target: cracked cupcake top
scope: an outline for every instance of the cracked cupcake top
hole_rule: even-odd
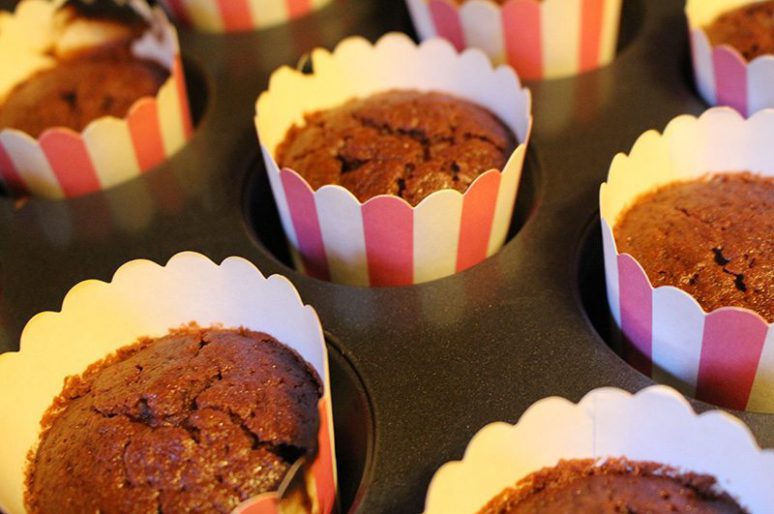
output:
[[[303,126],[293,126],[277,149],[276,156],[279,167],[294,169],[307,180],[314,190],[328,184],[340,185],[348,189],[362,202],[381,194],[397,195],[415,206],[433,192],[444,189],[453,189],[464,192],[479,175],[491,169],[502,170],[516,145],[514,134],[493,114],[477,105],[450,95],[434,92],[426,93],[410,90],[391,90],[360,99],[353,99],[336,108],[307,114]]]
[[[69,378],[64,389],[42,421],[43,431],[38,449],[28,467],[26,499],[30,513],[123,512],[229,512],[241,502],[257,494],[276,490],[290,466],[299,456],[315,452],[319,419],[317,405],[323,390],[316,374],[297,354],[268,335],[245,330],[194,329],[174,332],[157,340],[143,340],[90,367],[82,376]]]
[[[697,180],[670,184],[639,197],[619,218],[614,231],[619,253],[629,253],[642,265],[654,287],[669,285],[683,289],[695,297],[707,312],[726,306],[743,307],[757,312],[769,322],[774,322],[774,198],[774,179],[741,172],[708,175]]]

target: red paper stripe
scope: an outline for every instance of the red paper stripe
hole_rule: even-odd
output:
[[[486,259],[496,208],[502,173],[498,171],[485,173],[471,186],[464,196],[460,228],[456,268],[457,272],[464,270]]]
[[[747,93],[747,67],[738,54],[724,47],[713,49],[713,61],[716,90],[716,104],[721,105],[728,105],[738,110],[742,115],[747,115],[748,104]]]
[[[599,64],[599,55],[601,46],[602,28],[605,4],[605,0],[582,0],[581,27],[580,64],[580,71],[584,71],[596,68]]]
[[[161,130],[159,121],[157,104],[155,99],[145,98],[136,103],[128,117],[128,123],[133,144],[141,172],[145,172],[164,161],[165,155]]]
[[[251,30],[255,27],[250,10],[248,0],[217,0],[217,4],[219,9],[225,30],[230,31]]]
[[[314,195],[305,181],[293,171],[283,170],[280,174],[291,218],[298,243],[298,247],[306,273],[311,276],[324,280],[329,280],[329,271],[325,249],[315,203]]]
[[[362,208],[365,242],[370,284],[374,286],[388,286],[409,285],[413,283],[413,209],[402,200],[396,197],[380,197],[366,203]]]
[[[5,183],[9,191],[13,193],[20,194],[26,192],[27,188],[25,182],[19,174],[13,162],[1,142],[0,144],[0,175]]]
[[[533,0],[512,0],[504,5],[502,12],[506,52],[509,64],[516,69],[519,76],[523,79],[541,79],[543,71],[540,19],[540,9],[538,3]]]
[[[312,470],[315,480],[320,512],[325,513],[332,512],[335,502],[336,487],[333,472],[334,466],[329,427],[328,422],[328,413],[326,407],[326,401],[325,397],[318,402],[319,419],[318,442],[318,451],[317,456],[312,465]]]
[[[277,514],[279,510],[279,500],[276,494],[269,493],[261,495],[260,499],[251,500],[252,502],[241,510],[239,514]]]
[[[430,12],[438,35],[450,41],[459,52],[465,48],[465,39],[459,14],[457,7],[453,5],[446,0],[431,0],[429,3]]]
[[[696,395],[698,399],[714,403],[722,407],[742,410],[746,408],[762,353],[768,327],[759,317],[751,313],[735,310],[722,309],[708,315],[705,321],[700,364]]]
[[[190,17],[188,15],[188,11],[183,4],[183,0],[166,0],[166,3],[172,12],[175,17],[181,22],[186,25],[190,25],[191,23]]]
[[[39,143],[66,197],[74,197],[100,190],[100,183],[85,144],[80,135],[68,130],[52,129],[44,133],[39,139]]]
[[[184,71],[181,59],[179,55],[174,60],[172,72],[175,79],[175,83],[180,103],[184,136],[188,140],[193,132],[193,124],[191,116]]]
[[[293,18],[301,16],[311,11],[312,7],[311,0],[286,0],[289,17]]]
[[[652,372],[652,288],[645,274],[639,265],[631,256],[625,254],[618,257],[621,328],[625,336],[624,351],[624,358],[636,369],[650,377]]]

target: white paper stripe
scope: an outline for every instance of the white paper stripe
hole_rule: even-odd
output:
[[[125,121],[114,118],[107,118],[95,121],[84,133],[83,138],[94,167],[97,176],[102,188],[108,188],[137,176],[140,171],[128,125]]]
[[[497,202],[486,256],[490,256],[500,250],[504,243],[511,223],[516,198],[526,151],[526,145],[521,145],[510,159],[506,169],[501,176],[501,181],[498,193]]]
[[[58,180],[41,148],[36,142],[25,135],[12,131],[5,131],[0,134],[0,139],[9,157],[12,161],[18,173],[23,179],[32,195],[54,199],[63,198],[64,194]]]
[[[350,194],[339,187],[322,187],[316,192],[315,199],[322,237],[326,252],[331,281],[353,285],[369,286],[369,278],[366,257],[365,239],[361,209],[358,203],[349,199]]]
[[[157,98],[158,115],[165,156],[169,157],[179,150],[185,143],[182,104],[178,93],[177,78],[171,78],[159,91]],[[181,76],[179,80],[184,80]]]
[[[414,279],[415,283],[428,281],[455,273],[458,248],[463,201],[463,197],[454,191],[445,191],[431,196],[414,211]]]
[[[774,325],[770,325],[765,341],[763,350],[751,393],[750,397],[748,401],[747,410],[762,412],[774,412]]]
[[[504,36],[501,9],[490,2],[484,2],[473,0],[462,5],[459,11],[462,27],[467,47],[472,47],[482,49],[492,59],[495,64],[503,64],[505,60]]]
[[[711,48],[708,40],[702,31],[694,29],[691,33],[692,49],[695,81],[700,93],[709,104],[713,106],[716,102],[714,72]]]
[[[600,65],[608,64],[614,58],[617,45],[620,23],[620,13],[622,0],[605,0],[604,5],[599,59]]]
[[[257,27],[261,27],[283,22],[288,19],[289,13],[287,8],[287,4],[285,0],[276,0],[269,2],[265,0],[251,0],[248,2],[253,22]]]
[[[541,17],[541,40],[543,52],[544,74],[547,77],[566,75],[576,73],[579,67],[580,29],[582,0],[555,1],[547,0],[542,4]]]
[[[774,84],[774,62],[769,58],[754,61],[748,65],[746,69],[748,74],[747,80],[748,102],[748,114],[752,114],[764,108],[774,107],[774,89],[771,84]]]
[[[653,294],[652,358],[654,363],[653,378],[658,382],[673,386],[688,395],[694,396],[698,376],[703,336],[705,316],[694,300],[675,288],[657,288]]]
[[[184,0],[191,22],[194,26],[199,27],[205,30],[214,31],[223,31],[223,23],[218,5],[216,0]]]
[[[621,326],[620,307],[620,300],[618,264],[613,235],[611,229],[604,219],[601,221],[602,229],[606,285],[609,307],[613,318],[617,326]]]
[[[429,9],[428,0],[406,0],[407,5],[416,31],[420,38],[422,40],[434,37],[437,33]]]

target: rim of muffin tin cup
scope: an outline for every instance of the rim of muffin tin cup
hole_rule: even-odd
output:
[[[683,396],[667,386],[652,386],[633,394],[614,388],[602,388],[591,391],[576,404],[559,397],[543,398],[528,408],[515,424],[496,422],[483,427],[469,442],[461,460],[448,462],[436,471],[428,488],[424,514],[438,514],[450,512],[474,514],[504,490],[528,475],[545,467],[555,466],[562,459],[598,459],[601,463],[608,458],[622,457],[634,461],[652,461],[672,467],[678,471],[711,474],[718,480],[718,485],[754,514],[766,512],[774,502],[774,492],[766,481],[774,472],[774,450],[761,450],[749,429],[741,420],[719,410],[696,414]]]
[[[774,323],[769,323],[758,313],[743,307],[722,307],[707,313],[691,294],[672,286],[653,287],[641,264],[632,255],[619,253],[612,231],[621,213],[641,195],[666,184],[697,178],[705,175],[747,171],[774,178],[774,149],[767,138],[774,130],[774,109],[763,110],[747,119],[729,107],[714,107],[699,116],[682,115],[671,120],[662,133],[650,130],[639,137],[628,154],[618,154],[612,161],[606,182],[600,187],[600,214],[602,226],[606,284],[612,318],[631,343],[624,343],[625,357],[634,367],[655,380],[678,388],[685,394],[722,407],[759,412],[774,412],[774,391],[771,386],[774,375]]]
[[[454,0],[405,0],[416,30],[421,39],[439,36],[446,38],[459,50],[469,47],[482,48],[496,64],[510,63],[524,80],[541,80],[567,77],[606,66],[615,58],[620,24],[622,0],[508,0],[501,5],[491,0],[465,0],[459,4]]]
[[[176,20],[182,24],[204,32],[219,33],[230,33],[265,29],[279,25],[307,15],[330,4],[334,0],[160,0]]]
[[[328,441],[327,450],[323,446],[305,474],[307,485],[322,504],[321,514],[331,513],[335,499],[336,474],[328,358],[322,330],[316,310],[304,304],[292,283],[282,275],[264,276],[253,264],[241,257],[230,257],[217,264],[204,255],[193,252],[183,252],[174,256],[163,266],[144,259],[130,261],[119,267],[109,283],[89,279],[72,287],[65,297],[60,312],[46,312],[35,315],[26,325],[21,336],[20,351],[0,354],[0,450],[0,509],[9,514],[25,513],[23,499],[27,452],[37,446],[42,416],[62,390],[65,377],[82,374],[91,364],[144,337],[162,337],[169,331],[194,322],[201,327],[246,328],[267,333],[299,353],[317,372],[323,383],[323,395],[319,403],[321,422],[318,438]],[[273,504],[277,496],[267,492],[239,505],[238,512],[275,512],[261,509]]]
[[[435,38],[417,45],[403,33],[389,33],[373,44],[360,37],[350,37],[339,43],[333,52],[318,48],[311,52],[314,73],[306,74],[286,66],[271,74],[268,89],[257,99],[255,121],[268,176],[296,268],[313,277],[349,285],[380,286],[410,285],[448,276],[472,266],[497,252],[504,244],[511,219],[532,127],[531,96],[513,69],[507,66],[494,67],[483,52],[471,48],[459,54],[446,40]],[[292,125],[303,123],[304,114],[337,106],[349,99],[392,89],[409,89],[448,93],[486,108],[498,116],[519,142],[502,170],[491,169],[478,176],[464,193],[449,188],[432,193],[415,206],[395,195],[378,195],[362,203],[347,189],[338,185],[325,185],[315,191],[298,172],[288,168],[280,170],[274,158],[274,152]],[[462,209],[466,205],[469,216],[463,217]],[[487,233],[481,229],[487,222],[490,228]],[[349,228],[341,228],[347,223],[355,223]]]
[[[704,27],[711,23],[718,15],[735,8],[760,2],[765,0],[688,0],[685,9],[689,30],[694,81],[700,94],[709,105],[727,105],[748,116],[764,108],[774,108],[774,90],[771,86],[770,77],[774,76],[774,54],[761,55],[748,62],[739,50],[727,44],[713,46]]]
[[[144,50],[140,54],[165,68],[170,74],[155,96],[148,96],[136,99],[123,118],[108,116],[93,119],[81,132],[65,127],[49,127],[36,138],[21,130],[10,128],[0,130],[0,180],[12,193],[33,195],[51,199],[72,198],[107,189],[135,178],[157,166],[180,150],[191,137],[193,128],[177,32],[162,9],[158,7],[151,8],[141,0],[131,0],[128,4],[147,20],[150,26],[143,37]],[[52,2],[45,0],[22,0],[8,18],[17,24],[21,23],[20,13],[25,10],[40,16],[52,16],[63,0]],[[21,34],[35,33],[37,26],[30,30],[21,30]],[[41,22],[30,18],[27,22]]]

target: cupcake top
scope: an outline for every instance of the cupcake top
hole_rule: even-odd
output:
[[[619,216],[614,231],[619,253],[629,253],[642,265],[654,287],[669,285],[681,288],[693,296],[707,312],[725,306],[743,307],[757,312],[769,322],[774,322],[774,240],[771,236],[774,231],[774,180],[749,173],[725,173],[706,176],[692,181],[673,183],[641,196]]]
[[[154,61],[135,57],[132,47],[150,28],[148,21],[132,8],[111,1],[89,2],[82,0],[69,0],[53,12],[40,40],[28,48],[10,40],[5,44],[18,55],[5,57],[18,60],[23,66],[7,65],[2,69],[19,70],[4,79],[0,85],[0,129],[13,128],[37,137],[47,128],[64,127],[81,132],[91,121],[105,116],[124,117],[134,102],[141,98],[154,96],[169,76],[169,71]]]
[[[241,502],[257,494],[276,490],[292,463],[301,456],[315,452],[319,419],[317,405],[322,392],[318,376],[302,358],[267,334],[244,330],[188,329],[154,340],[144,340],[91,367],[80,377],[71,378],[42,421],[43,431],[38,448],[28,467],[26,501],[30,513],[131,512],[229,512]]]
[[[293,125],[277,148],[276,157],[279,167],[293,169],[305,178],[314,190],[330,183],[348,188],[362,203],[380,194],[397,195],[415,206],[433,192],[444,189],[453,189],[464,192],[479,175],[491,169],[502,170],[516,145],[515,137],[497,117],[483,107],[447,94],[409,90],[392,90],[353,100],[335,108],[306,114],[304,126]]]
[[[736,8],[721,14],[710,24],[705,29],[712,45],[729,45],[738,50],[747,61],[751,60],[759,56],[774,53],[774,0],[769,0],[761,2],[756,2]]]
[[[682,473],[660,464],[649,462],[635,462],[620,458],[608,460],[602,463],[592,459],[561,461],[557,466],[540,470],[524,478],[513,487],[505,490],[482,509],[478,514],[564,514],[570,512],[593,512],[602,514],[631,513],[718,514],[742,514],[746,512],[727,494],[716,487],[716,479],[710,476],[692,473]]]

